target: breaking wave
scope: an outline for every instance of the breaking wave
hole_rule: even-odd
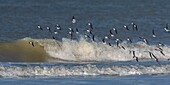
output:
[[[24,57],[22,56],[27,56],[27,59],[32,56],[32,59],[29,61],[37,59],[37,61],[41,62],[42,61],[49,61],[47,62],[54,61],[79,61],[77,62],[82,61],[128,61],[135,60],[135,58],[133,58],[134,54],[131,52],[135,50],[135,56],[137,56],[139,60],[151,60],[151,57],[150,57],[148,52],[152,52],[159,60],[166,60],[170,58],[170,50],[169,46],[161,46],[162,52],[156,50],[154,49],[158,49],[158,45],[148,45],[142,42],[132,43],[128,43],[125,41],[119,44],[124,47],[124,49],[113,44],[114,45],[110,46],[101,42],[89,42],[86,40],[82,38],[79,40],[72,40],[64,38],[60,41],[52,39],[41,39],[23,38],[25,39],[18,40],[14,42],[6,43],[0,43],[0,45],[2,48],[0,54],[1,54],[5,55],[5,51],[7,52],[6,54],[16,55],[19,56]],[[35,45],[34,47],[28,43],[28,42],[32,41]],[[5,45],[6,46],[10,46],[10,49],[6,49]],[[16,49],[20,49],[21,50],[16,50]]]
[[[62,65],[64,64],[58,65],[50,65],[44,66],[40,64],[30,65],[18,64],[20,65],[9,65],[11,66],[4,65],[0,66],[0,76],[3,77],[39,77],[49,77],[66,76],[119,76],[136,75],[158,75],[162,74],[166,75],[170,74],[170,65],[147,65],[149,66],[141,65],[105,65],[100,65],[86,64],[80,65],[82,64],[70,65]]]

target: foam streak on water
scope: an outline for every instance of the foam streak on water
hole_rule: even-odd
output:
[[[49,77],[66,76],[100,76],[104,75],[113,76],[117,76],[134,75],[141,75],[145,74],[150,75],[150,74],[154,75],[161,74],[170,74],[170,65],[162,65],[160,66],[156,65],[146,66],[140,65],[120,66],[116,65],[112,66],[101,66],[89,64],[85,64],[87,65],[83,65],[67,66],[60,65],[42,66],[38,66],[40,65],[34,66],[1,66],[0,69],[0,76],[3,77]]]

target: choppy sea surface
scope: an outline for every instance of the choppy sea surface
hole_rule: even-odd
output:
[[[169,10],[170,8],[169,1],[167,0],[160,1],[160,0],[119,0],[63,0],[29,0],[25,1],[21,0],[0,0],[0,84],[7,85],[28,85],[33,84],[40,85],[55,84],[59,85],[63,84],[80,85],[84,84],[101,85],[105,84],[110,85],[114,84],[121,85],[148,85],[152,84],[159,85],[161,84],[168,85],[170,78],[169,76],[170,72],[170,26],[170,14]],[[73,15],[76,21],[74,24]],[[60,31],[57,27],[61,28]]]

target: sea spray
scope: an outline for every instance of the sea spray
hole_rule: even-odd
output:
[[[169,46],[164,46],[160,48],[162,48],[164,53],[165,53],[165,56],[160,53],[161,52],[154,50],[159,46],[155,45],[148,45],[142,42],[132,43],[128,43],[125,41],[124,41],[119,45],[125,47],[125,49],[115,46],[117,45],[110,46],[101,42],[90,42],[85,39],[81,37],[80,40],[72,40],[64,38],[60,41],[55,40],[51,39],[45,40],[37,40],[44,48],[48,54],[52,57],[64,60],[71,61],[124,61],[135,60],[133,57],[132,53],[130,53],[130,51],[134,51],[136,52],[136,56],[139,58],[139,62],[140,60],[144,60],[151,59],[149,55],[146,51],[149,51],[155,54],[158,59],[169,59],[170,57],[170,50]],[[43,45],[42,43],[43,41]]]

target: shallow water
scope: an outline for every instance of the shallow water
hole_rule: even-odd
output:
[[[119,85],[148,85],[152,84],[156,85],[165,84],[169,84],[169,76],[152,76],[147,75],[143,76],[133,76],[117,77],[92,77],[94,76],[86,77],[64,77],[48,78],[37,78],[31,79],[33,78],[19,79],[8,78],[6,79],[2,78],[0,79],[3,84],[7,85],[11,85],[12,82],[15,85],[27,85],[31,84],[42,85],[50,84],[53,85],[57,84],[58,85],[64,85],[62,84],[69,85],[88,85],[86,84],[90,85],[107,84],[109,85],[110,83],[110,85],[114,83],[118,84]],[[158,82],[155,82],[156,81]]]
[[[45,85],[48,84],[91,84],[95,85],[102,84],[111,84],[115,83],[119,85],[130,85],[142,84],[148,85],[153,84],[157,85],[162,84],[169,84],[169,75],[170,71],[169,69],[170,65],[168,60],[170,57],[169,39],[170,35],[169,32],[165,32],[164,27],[165,29],[167,23],[170,23],[169,12],[170,5],[168,0],[161,1],[159,0],[137,0],[133,1],[129,0],[124,1],[120,0],[87,0],[83,1],[77,0],[72,1],[64,0],[30,0],[26,1],[16,0],[10,1],[0,0],[0,47],[0,59],[1,63],[0,70],[0,80],[1,84],[20,84],[24,85],[35,84]],[[125,49],[117,47],[114,39],[108,40],[106,45],[101,42],[105,35],[109,36],[109,30],[114,27],[117,28],[118,35],[113,32],[116,37],[114,38],[119,38],[123,41],[119,45],[125,47]],[[94,28],[92,32],[95,36],[95,42],[93,42],[91,38],[82,37],[87,33],[84,30],[89,27],[87,25],[88,21],[92,23]],[[79,29],[79,35],[73,34],[73,40],[70,40],[70,35],[68,33],[68,27]],[[57,35],[49,32],[45,27],[49,26],[53,32],[57,29],[55,27],[56,23],[60,25],[62,29]],[[138,31],[133,31],[131,25],[131,21],[138,25]],[[152,52],[158,59],[157,63],[154,58],[152,60],[147,51]],[[160,42],[166,45],[159,47],[163,50],[163,54],[156,50]],[[148,39],[148,44],[142,42],[138,37],[144,37]],[[134,51],[140,62],[137,62],[133,57],[133,53],[129,53],[129,51]],[[77,21],[74,25],[71,21],[72,16],[75,16]],[[127,42],[127,37],[132,38],[132,43]],[[154,29],[156,37],[152,37],[152,30]],[[43,31],[37,28],[38,25],[42,25]],[[126,30],[122,25],[127,25],[130,30]],[[30,42],[34,42],[34,46],[28,43]],[[108,43],[112,43],[110,47]]]

